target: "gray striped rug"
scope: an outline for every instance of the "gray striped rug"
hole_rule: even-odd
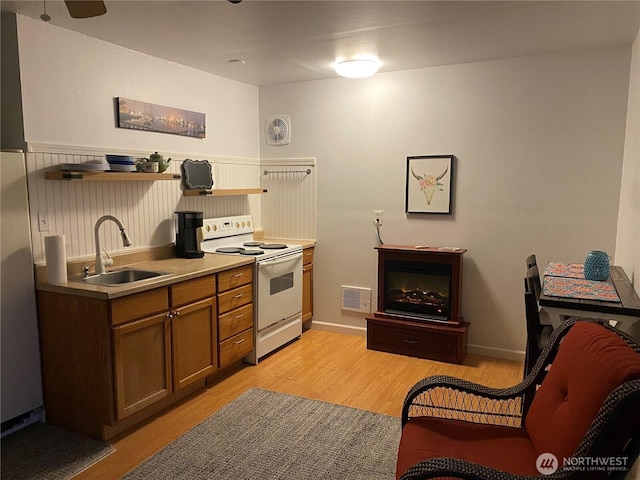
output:
[[[219,480],[279,479],[296,480],[332,479],[341,480],[391,480],[395,478],[395,462],[401,430],[398,418],[313,400],[257,389],[251,389],[246,392],[123,477],[127,480],[151,479],[184,480],[212,479]]]

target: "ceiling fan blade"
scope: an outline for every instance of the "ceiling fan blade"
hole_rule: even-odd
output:
[[[64,0],[70,15],[73,18],[88,18],[102,15],[106,13],[106,7],[103,1],[99,0]]]

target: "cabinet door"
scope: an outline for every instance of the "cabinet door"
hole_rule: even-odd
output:
[[[213,373],[217,367],[217,341],[215,300],[211,298],[204,300],[172,311],[171,327],[172,333],[173,363],[173,388],[177,390],[195,381]]]
[[[313,264],[308,264],[303,266],[303,282],[302,317],[302,321],[304,322],[312,319],[313,315]]]
[[[165,313],[119,326],[113,327],[114,357],[114,364],[116,387],[116,418],[120,420],[167,396],[171,393],[171,354],[169,318]]]

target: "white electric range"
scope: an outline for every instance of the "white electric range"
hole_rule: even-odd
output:
[[[254,351],[244,359],[250,363],[257,364],[260,358],[302,335],[302,245],[256,241],[253,235],[255,230],[251,216],[235,216],[204,219],[200,237],[200,249],[206,253],[249,256],[255,259],[253,284],[256,294],[254,300]]]

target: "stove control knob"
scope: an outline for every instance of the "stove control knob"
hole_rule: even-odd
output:
[[[209,232],[211,231],[211,226],[209,225],[206,226],[206,231]]]
[[[237,228],[239,228],[239,224],[237,221],[235,224],[236,229]]]
[[[214,224],[213,226],[213,230],[216,231],[217,231],[217,227],[218,229],[217,225]]]
[[[247,220],[246,224],[247,222],[247,227],[250,227],[251,225],[249,220]]]
[[[242,227],[245,227],[245,221],[242,221],[241,224]]]

